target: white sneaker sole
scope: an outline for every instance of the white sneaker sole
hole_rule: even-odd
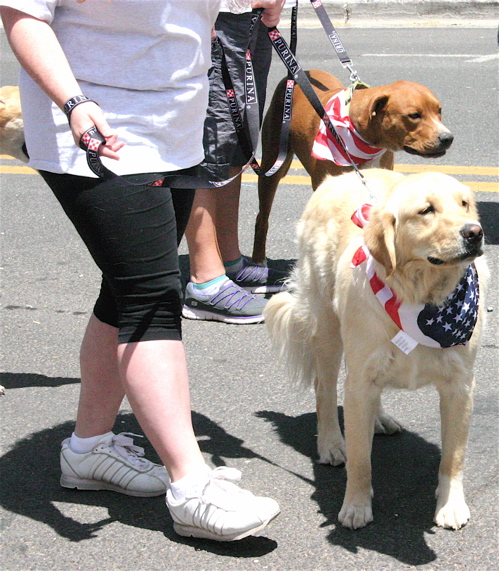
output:
[[[250,293],[258,294],[277,293],[285,290],[285,287],[283,285],[279,286],[270,286],[262,285],[260,286],[240,286],[241,288]]]
[[[264,316],[262,315],[243,317],[233,317],[198,309],[194,309],[188,306],[184,305],[182,311],[182,316],[187,319],[195,320],[216,321],[231,324],[239,324],[239,325],[260,323],[264,321]]]
[[[257,533],[264,529],[265,527],[279,515],[280,511],[274,514],[267,520],[258,526],[245,531],[227,535],[220,535],[199,527],[185,526],[175,522],[173,524],[175,532],[181,536],[208,539],[221,542],[225,542],[236,541]]]
[[[126,489],[112,483],[96,480],[78,478],[62,474],[60,480],[60,485],[63,487],[73,489],[95,491],[114,491],[125,495],[137,497],[157,497],[166,493],[166,489],[148,492],[144,491],[138,491]]]

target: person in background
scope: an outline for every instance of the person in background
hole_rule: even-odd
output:
[[[61,444],[61,486],[89,490],[111,490],[133,496],[156,496],[166,493],[166,502],[178,534],[224,541],[239,539],[260,530],[279,513],[279,505],[270,498],[257,497],[235,485],[240,472],[226,467],[210,469],[204,461],[192,427],[186,359],[181,338],[181,289],[176,240],[190,212],[194,191],[172,191],[168,186],[168,175],[197,165],[203,159],[202,132],[208,97],[211,33],[219,8],[219,0],[113,0],[102,2],[79,0],[0,0],[0,10],[8,40],[21,65],[20,85],[27,147],[31,166],[38,170],[54,193],[103,274],[101,290],[85,333],[80,353],[81,389],[74,433]],[[125,394],[140,425],[165,466],[148,461],[129,433],[115,434],[111,431]],[[106,141],[98,148],[104,163],[119,176],[109,179],[96,178],[87,166],[86,155],[78,146],[83,134],[95,125]],[[264,17],[272,18],[272,5]]]
[[[237,324],[261,323],[267,299],[253,294],[279,292],[284,286],[285,274],[272,268],[253,264],[250,259],[241,254],[238,237],[239,207],[241,180],[241,174],[227,185],[217,189],[198,189],[186,231],[191,275],[186,290],[182,315],[187,319],[211,320]],[[210,97],[204,133],[205,159],[201,165],[209,180],[224,180],[236,176],[249,159],[241,149],[228,104],[222,74],[222,53],[216,40],[212,47],[212,68],[210,72]],[[223,45],[228,67],[232,77],[241,79],[237,84],[233,81],[240,110],[244,109],[245,54],[248,44],[252,8],[260,7],[264,3],[247,0],[222,0],[222,8],[215,25],[216,33]],[[273,49],[267,33],[267,26],[277,25],[285,0],[272,0],[275,15],[275,23],[265,19],[260,25],[252,60],[261,118],[263,113],[267,83]]]

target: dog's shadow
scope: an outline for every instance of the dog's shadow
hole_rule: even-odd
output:
[[[72,542],[79,542],[96,538],[101,530],[115,522],[128,526],[159,532],[169,540],[218,555],[239,558],[260,557],[276,549],[277,542],[264,536],[250,537],[234,543],[219,543],[206,540],[179,537],[173,530],[171,518],[165,505],[164,495],[154,498],[137,498],[104,491],[79,491],[62,488],[59,484],[60,473],[59,462],[60,442],[70,435],[75,422],[69,421],[35,433],[15,443],[9,451],[0,457],[0,505],[7,513],[3,517],[3,529],[15,523],[15,514],[21,515],[51,527],[58,535]],[[255,458],[259,456],[243,445],[241,440],[229,434],[204,415],[193,412],[193,421],[196,433],[200,438],[201,450],[209,455],[213,463],[218,466],[226,464],[222,457]],[[133,414],[119,414],[113,431],[143,434]],[[137,439],[134,443],[145,448],[146,458],[160,462],[154,450],[146,440]],[[89,511],[87,507],[103,508]],[[104,509],[106,517],[101,517]]]
[[[340,546],[353,553],[366,549],[385,554],[409,565],[423,565],[435,560],[437,554],[426,544],[425,535],[434,533],[433,517],[435,508],[435,493],[440,455],[440,449],[417,435],[407,431],[391,436],[378,435],[374,436],[372,457],[374,498],[373,502],[374,522],[364,528],[354,531],[344,528],[338,521],[337,516],[342,504],[346,483],[346,472],[344,467],[336,467],[319,464],[316,449],[317,422],[315,413],[309,413],[294,417],[271,411],[260,411],[255,415],[270,422],[282,442],[310,459],[314,468],[314,490],[311,497],[316,502],[325,519],[322,526],[331,528],[327,538],[331,544]],[[342,424],[342,407],[340,407],[340,420]]]

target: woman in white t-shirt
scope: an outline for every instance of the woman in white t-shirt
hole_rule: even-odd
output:
[[[150,184],[168,174],[195,166],[203,159],[202,134],[207,102],[207,72],[210,66],[210,37],[220,0],[0,0],[0,9],[8,39],[23,68],[20,83],[29,164],[40,172],[62,205],[103,274],[102,288],[86,331],[81,350],[81,390],[75,433],[63,442],[61,453],[62,485],[69,488],[115,491],[134,496],[155,496],[167,492],[166,501],[179,534],[227,541],[242,538],[262,528],[280,512],[276,502],[241,491],[235,484],[217,485],[217,481],[234,479],[234,469],[206,467],[192,428],[187,372],[180,325],[181,295],[176,236],[184,231],[194,193]],[[114,434],[111,429],[125,393],[138,420],[168,470],[141,457],[142,452],[127,434]],[[95,125],[106,142],[98,149],[107,167],[120,176],[108,179],[96,178],[87,165],[86,153],[77,147],[83,134]]]

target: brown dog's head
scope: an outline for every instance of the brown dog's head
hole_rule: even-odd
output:
[[[451,145],[454,137],[441,121],[441,106],[438,100],[429,89],[420,84],[407,81],[398,81],[389,85],[356,91],[355,96],[357,100],[350,114],[359,133],[373,146],[387,149],[395,152],[401,150],[427,158],[441,157]]]
[[[483,254],[483,231],[479,222],[473,191],[452,177],[438,173],[422,173],[405,177],[392,188],[388,196],[373,207],[370,221],[366,226],[364,232],[365,242],[375,259],[384,266],[387,276],[403,275],[408,279],[422,282],[413,284],[413,289],[425,289],[425,285],[441,278],[445,269],[449,269],[449,280],[460,274],[465,266]]]

